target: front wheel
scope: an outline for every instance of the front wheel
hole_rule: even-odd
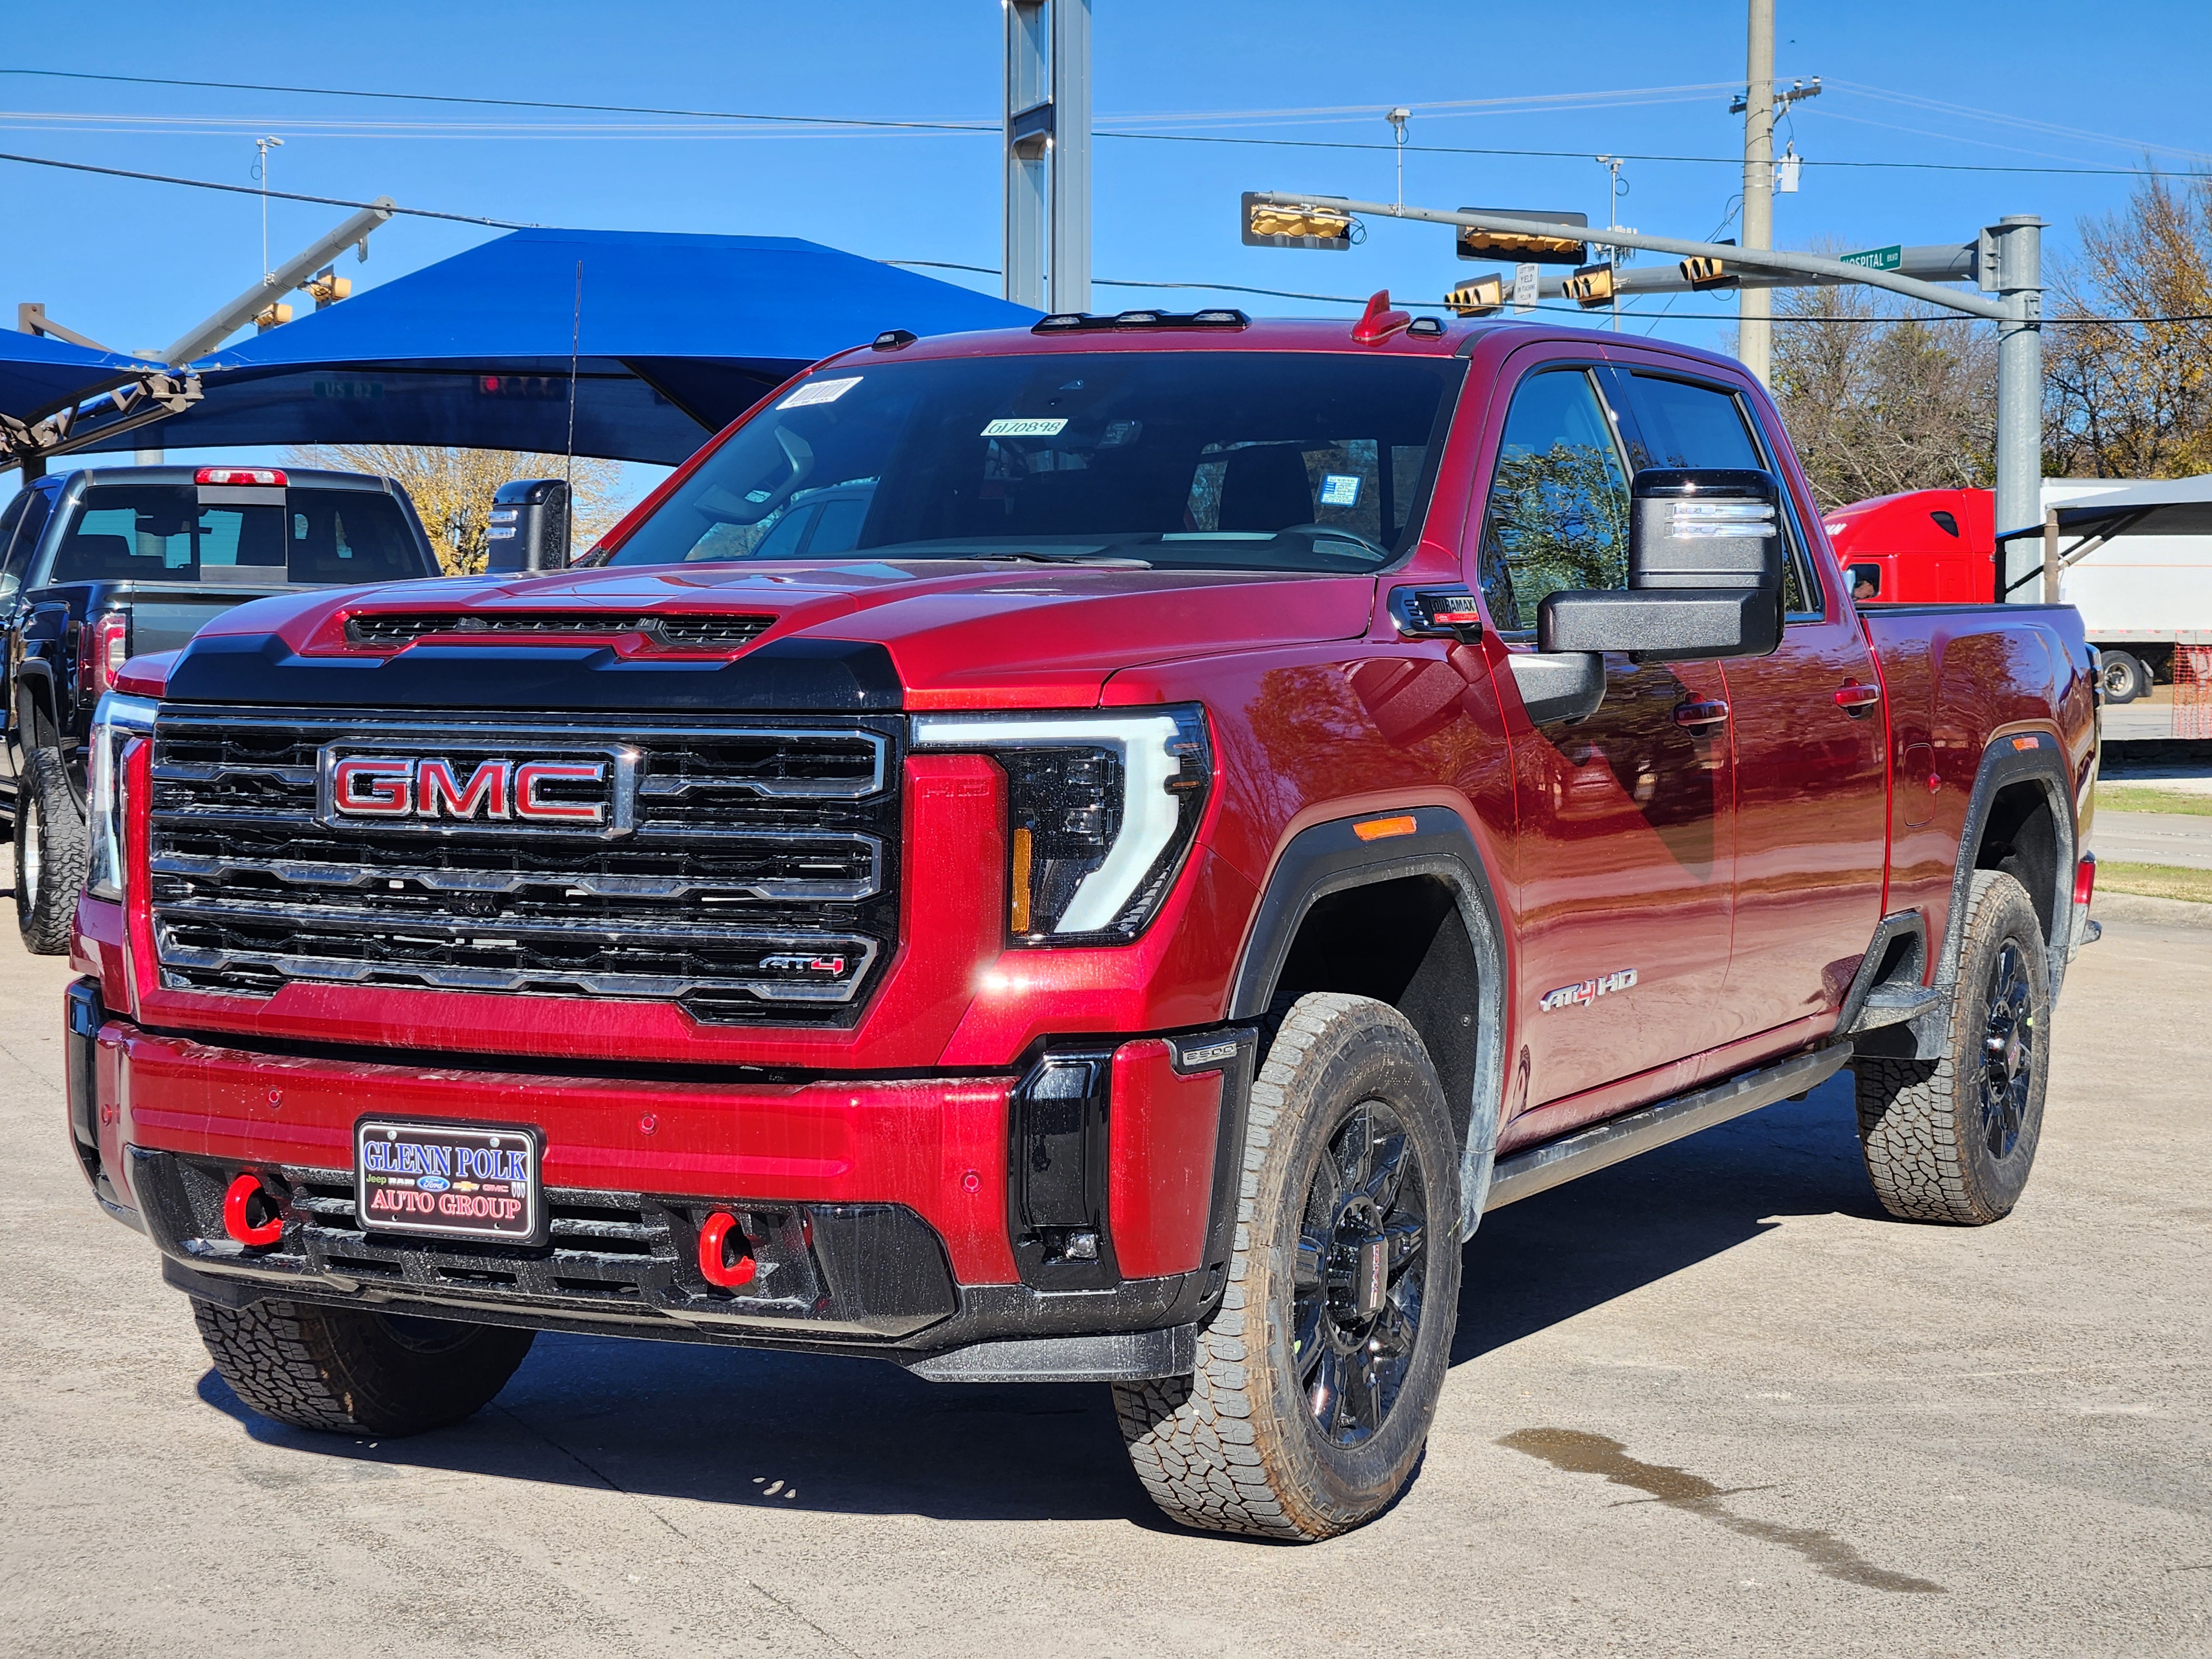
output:
[[[1236,1245],[1223,1304],[1200,1337],[1198,1369],[1192,1376],[1115,1386],[1117,1412],[1134,1468],[1154,1501],[1176,1522],[1201,1529],[1309,1541],[1360,1526],[1385,1510],[1409,1483],[1423,1454],[1449,1361],[1460,1285],[1458,1148],[1441,1087],[1419,1037],[1398,1012],[1373,999],[1324,993],[1299,999],[1285,1020],[1252,1087]]]
[[[467,1419],[496,1395],[526,1357],[536,1336],[532,1330],[467,1324],[377,1311],[266,1300],[234,1310],[194,1297],[191,1304],[200,1334],[219,1374],[245,1404],[265,1416],[293,1426],[331,1431],[402,1437]]]

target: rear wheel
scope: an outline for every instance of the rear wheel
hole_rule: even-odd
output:
[[[2125,651],[2108,650],[2102,653],[2100,682],[2106,704],[2125,704],[2148,695],[2152,686],[2151,674],[2142,661]]]
[[[1442,1091],[1419,1036],[1394,1008],[1370,999],[1327,993],[1301,998],[1284,1021],[1252,1090],[1235,1255],[1223,1304],[1200,1336],[1194,1376],[1115,1387],[1117,1410],[1134,1468],[1153,1500],[1175,1521],[1203,1529],[1307,1541],[1360,1526],[1386,1509],[1410,1481],[1422,1455],[1448,1364],[1460,1280],[1458,1151]]]
[[[526,1357],[535,1338],[532,1331],[265,1299],[234,1310],[194,1297],[192,1306],[199,1332],[220,1375],[243,1402],[262,1414],[295,1427],[399,1437],[465,1420],[495,1396]]]
[[[19,927],[26,947],[35,954],[58,955],[68,951],[71,922],[87,872],[87,829],[84,816],[69,784],[61,756],[52,750],[32,749],[26,755],[26,771],[18,791],[14,844],[14,887]]]
[[[1857,1112],[1864,1159],[1877,1194],[1889,1213],[1905,1218],[1978,1225],[2001,1219],[2013,1209],[2028,1179],[2039,1141],[2048,1071],[2047,1029],[2051,1002],[2048,960],[2038,917],[2025,890],[2010,873],[1984,870],[1973,873],[1952,1010],[1952,1054],[1938,1060],[1863,1058],[1856,1062]]]

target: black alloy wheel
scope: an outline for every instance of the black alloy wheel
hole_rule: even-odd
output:
[[[2016,1146],[2027,1114],[2034,1074],[2036,1033],[2032,987],[2027,959],[2017,941],[2006,939],[1992,963],[1989,981],[1980,1085],[1983,1139],[1992,1159],[2008,1157]]]
[[[1291,1351],[1317,1432],[1338,1448],[1357,1445],[1379,1431],[1397,1401],[1412,1363],[1422,1316],[1428,1235],[1419,1156],[1395,1114],[1380,1100],[1358,1102],[1334,1134],[1309,1188],[1294,1267]]]

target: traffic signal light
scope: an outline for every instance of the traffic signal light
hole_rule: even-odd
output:
[[[1525,263],[1581,265],[1589,258],[1587,242],[1513,231],[1459,227],[1455,239],[1457,256],[1463,259],[1494,259]],[[1461,213],[1497,212],[1508,216],[1585,227],[1588,216],[1578,212],[1462,208]]]
[[[1325,199],[1285,207],[1260,202],[1255,193],[1247,192],[1242,196],[1242,240],[1248,246],[1291,247],[1314,250],[1346,250],[1364,236],[1364,229],[1347,210],[1330,206]]]
[[[305,284],[305,290],[313,301],[318,310],[349,296],[351,290],[350,280],[335,275],[333,268],[327,267]]]
[[[1723,261],[1718,257],[1698,255],[1684,258],[1680,264],[1680,272],[1692,290],[1702,291],[1741,286],[1741,276],[1727,270]]]
[[[293,316],[293,309],[289,305],[283,303],[272,303],[256,314],[252,320],[257,330],[264,332],[289,322]]]
[[[1490,315],[1504,308],[1506,298],[1504,277],[1501,273],[1491,273],[1471,280],[1453,288],[1445,297],[1446,305],[1462,318],[1477,318]]]
[[[1583,266],[1565,280],[1564,288],[1566,295],[1584,308],[1597,308],[1610,305],[1615,297],[1614,267],[1608,263]]]

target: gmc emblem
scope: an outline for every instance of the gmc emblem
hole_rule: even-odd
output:
[[[498,756],[458,757],[347,752],[330,747],[319,756],[319,818],[325,823],[427,830],[509,826],[522,830],[622,833],[632,827],[636,756],[629,750],[523,758]]]

